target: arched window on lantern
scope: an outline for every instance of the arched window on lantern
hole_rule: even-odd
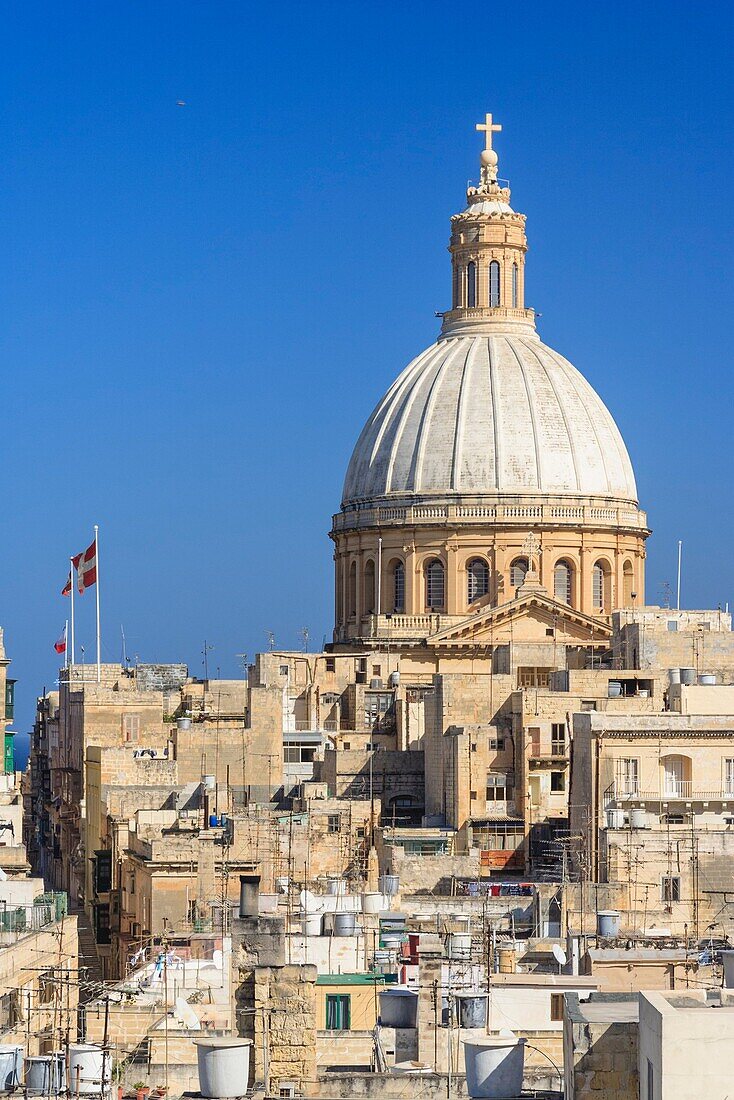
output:
[[[477,273],[476,263],[472,261],[468,264],[467,271],[467,305],[470,309],[476,307],[477,301],[477,281],[476,277]]]
[[[393,588],[393,608],[394,612],[401,613],[405,611],[405,567],[402,561],[396,560],[392,568]]]
[[[568,604],[572,603],[572,586],[573,572],[572,567],[568,561],[561,560],[555,564],[554,573],[554,595],[556,599]]]
[[[630,560],[626,560],[623,565],[623,603],[625,607],[631,606],[633,602],[632,597],[634,590],[634,574],[632,562]]]
[[[511,289],[512,299],[512,308],[518,308],[518,283],[519,271],[517,263],[513,263],[512,268],[512,285]]]
[[[426,607],[430,609],[443,610],[445,602],[445,572],[443,564],[439,559],[432,559],[426,564],[425,573]]]
[[[489,569],[486,561],[480,558],[474,558],[467,565],[467,602],[471,604],[487,595],[489,588]]]
[[[500,266],[499,262],[495,260],[490,263],[489,268],[489,303],[491,307],[500,307]]]
[[[513,589],[520,587],[525,581],[529,566],[528,559],[524,557],[514,559],[510,567],[510,584]]]

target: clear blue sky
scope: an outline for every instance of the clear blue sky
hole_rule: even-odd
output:
[[[665,579],[674,584],[677,538],[684,545],[684,604],[709,607],[733,599],[731,499],[732,6],[724,3],[572,3],[474,7],[447,3],[154,2],[5,4],[0,97],[0,182],[3,408],[2,622],[18,686],[20,731],[31,725],[34,697],[57,676],[53,648],[69,606],[59,595],[69,554],[85,548],[94,522],[101,524],[105,659],[118,660],[123,622],[130,654],[145,660],[184,660],[200,674],[203,639],[211,643],[210,670],[238,674],[236,654],[266,648],[268,628],[282,647],[297,647],[304,624],[318,647],[331,626],[331,547],[327,533],[352,445],[375,401],[411,357],[433,340],[449,295],[448,216],[461,208],[466,180],[477,175],[476,121],[490,109],[505,127],[496,144],[518,208],[529,216],[528,302],[541,312],[540,335],[577,365],[606,400],[625,435],[654,532],[649,548],[648,600],[658,602]],[[80,601],[80,635],[93,657],[92,594]]]

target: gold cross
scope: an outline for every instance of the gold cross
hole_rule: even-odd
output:
[[[485,123],[476,124],[476,131],[485,131],[485,150],[492,151],[492,136],[493,132],[500,132],[502,129],[502,125],[493,123],[493,117],[491,113],[488,113],[485,118]]]

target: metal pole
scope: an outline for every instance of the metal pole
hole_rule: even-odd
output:
[[[379,616],[381,613],[381,600],[382,578],[382,536],[379,536],[378,541],[377,572],[376,614]]]
[[[100,578],[98,526],[94,525],[95,540],[96,582],[95,588],[96,594],[96,625],[97,647],[97,682],[101,682],[101,651],[100,628]]]
[[[681,572],[682,550],[682,540],[678,540],[678,558],[677,581],[677,609],[680,610],[681,588]]]
[[[71,666],[75,665],[75,604],[74,589],[77,581],[73,558],[70,558],[70,568],[71,588],[70,592],[71,606],[71,636],[70,640],[71,656]]]

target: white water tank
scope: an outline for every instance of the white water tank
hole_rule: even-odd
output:
[[[12,1090],[20,1084],[23,1055],[23,1047],[17,1044],[0,1044],[0,1091]]]
[[[322,929],[322,913],[303,913],[301,916],[301,931],[304,936],[317,936],[321,935]]]
[[[696,685],[697,676],[696,669],[689,667],[682,667],[680,670],[680,682],[684,685]]]
[[[37,1092],[52,1096],[57,1096],[65,1089],[66,1063],[64,1051],[58,1051],[37,1056],[25,1057],[25,1082],[26,1088],[29,1093]]]
[[[214,1100],[244,1096],[249,1087],[250,1063],[252,1040],[243,1038],[223,1038],[213,1037],[194,1040],[197,1050],[199,1085],[202,1096]]]
[[[716,678],[715,674],[701,674],[698,678],[699,685],[704,686],[712,686],[716,685]]]
[[[87,1095],[94,1094],[98,1096],[110,1087],[111,1079],[111,1067],[110,1052],[105,1053],[99,1045],[78,1043],[69,1045],[69,1075],[68,1088],[72,1094]]]
[[[623,809],[614,808],[606,810],[607,828],[612,829],[620,829],[624,828],[625,820],[625,812]]]
[[[355,913],[351,911],[334,912],[333,929],[333,935],[342,937],[347,936],[353,936],[355,933]]]
[[[446,939],[447,954],[449,959],[466,961],[471,959],[471,947],[472,943],[471,932],[449,932]]]
[[[363,913],[373,915],[382,912],[385,907],[385,900],[383,896],[380,892],[365,892],[362,897],[362,909]]]
[[[500,1035],[483,1039],[463,1040],[467,1091],[471,1098],[517,1098],[521,1097],[524,1069],[524,1047],[526,1039]]]
[[[676,684],[676,685],[681,683],[681,671],[679,667],[674,668],[670,668],[668,671],[669,684],[673,685]]]
[[[639,807],[635,807],[630,810],[630,824],[633,829],[646,829],[648,826],[648,815],[646,810]]]

